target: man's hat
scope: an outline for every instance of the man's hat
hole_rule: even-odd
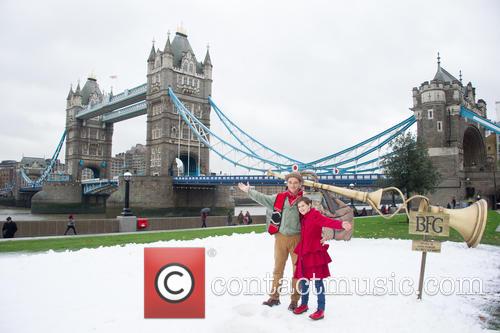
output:
[[[302,175],[298,172],[292,172],[290,173],[285,176],[285,180],[288,181],[289,178],[295,178],[301,182],[299,183],[303,183],[304,181]]]

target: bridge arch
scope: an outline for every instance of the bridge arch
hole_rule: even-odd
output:
[[[179,157],[174,158],[171,162],[169,166],[169,173],[171,176],[175,176],[179,175],[184,176],[199,176],[200,174],[198,159],[198,155],[193,153],[180,152]]]
[[[483,137],[477,127],[471,125],[466,128],[463,137],[463,163],[465,169],[476,168],[480,168],[484,167],[486,160],[486,150],[484,141]]]
[[[91,179],[100,178],[100,169],[93,166],[88,166],[84,165],[81,170],[80,173],[80,179],[82,180]]]

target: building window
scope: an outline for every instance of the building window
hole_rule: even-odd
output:
[[[422,118],[422,111],[415,111],[415,116],[416,120],[421,120]]]
[[[433,109],[429,109],[427,112],[429,121],[431,119],[433,119]]]
[[[152,116],[155,116],[161,114],[162,110],[162,108],[161,103],[157,103],[153,105],[152,110]]]
[[[170,133],[172,138],[177,138],[177,130],[175,126],[174,125],[171,129],[171,133]]]
[[[152,137],[153,141],[155,139],[161,138],[162,133],[162,129],[161,129],[160,125],[155,125],[152,131]]]
[[[437,121],[437,130],[438,132],[442,132],[442,121]]]

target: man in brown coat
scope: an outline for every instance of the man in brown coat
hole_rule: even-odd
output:
[[[275,238],[274,247],[274,264],[272,288],[269,299],[262,304],[272,307],[280,304],[279,293],[285,266],[289,256],[291,259],[294,273],[297,260],[297,255],[293,252],[300,240],[300,225],[299,214],[296,202],[302,195],[302,191],[303,179],[301,174],[297,172],[292,172],[286,176],[287,186],[287,190],[283,192],[273,195],[266,195],[250,188],[249,184],[238,183],[238,187],[249,195],[250,198],[264,206],[273,213],[273,221],[275,215],[279,215],[279,224],[272,222],[268,219],[267,223],[269,233],[273,234]],[[293,291],[291,297],[291,302],[288,309],[292,311],[296,308],[300,297],[297,285],[297,279],[292,280]],[[279,214],[274,213],[279,212]]]

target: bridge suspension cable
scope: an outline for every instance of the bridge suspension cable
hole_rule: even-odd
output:
[[[281,164],[293,165],[294,164],[301,165],[305,163],[278,152],[262,143],[243,130],[238,126],[222,112],[210,96],[208,99],[211,106],[220,120],[226,128],[232,137],[236,139],[238,143],[242,145],[250,154],[262,157],[269,160],[274,160]]]
[[[254,138],[237,125],[222,112],[211,97],[209,97],[209,102],[216,114],[230,134],[243,147],[251,154],[263,157],[269,160],[279,160],[281,163],[290,165],[297,164],[301,169],[305,168],[314,170],[322,174],[332,173],[330,168],[341,167],[339,169],[341,173],[352,173],[369,172],[380,169],[379,163],[380,157],[380,150],[386,146],[391,141],[415,123],[415,118],[412,116],[390,128],[358,144],[336,153],[308,163],[305,163],[278,152],[270,148]],[[379,153],[378,157],[367,161],[357,162],[375,151],[376,149]],[[357,168],[361,166],[366,166],[362,169]],[[350,163],[354,163],[353,165],[345,166]]]
[[[212,131],[196,117],[191,113],[177,97],[170,87],[168,92],[177,110],[184,121],[189,127],[200,141],[202,143],[224,160],[228,161],[234,165],[250,170],[264,172],[270,169],[272,170],[287,171],[291,170],[291,164],[280,163],[258,156],[240,148],[228,142]]]
[[[57,161],[58,156],[65,141],[67,130],[64,130],[63,134],[49,163],[46,167],[42,173],[40,177],[35,180],[30,179],[26,173],[25,169],[21,168],[20,172],[23,179],[27,184],[28,186],[33,187],[38,187],[42,185],[46,181],[52,170]]]
[[[377,163],[380,159],[380,150],[387,147],[390,142],[403,133],[416,122],[415,117],[412,115],[403,121],[380,133],[351,147],[344,149],[339,152],[329,155],[317,160],[308,163],[309,167],[326,172],[333,168],[338,168],[342,172],[352,173],[354,169],[360,166],[364,166]],[[377,157],[366,161],[361,160],[366,157],[375,152],[379,153]],[[380,167],[372,166],[370,170],[364,169],[357,170],[357,172],[365,172],[380,169]]]

